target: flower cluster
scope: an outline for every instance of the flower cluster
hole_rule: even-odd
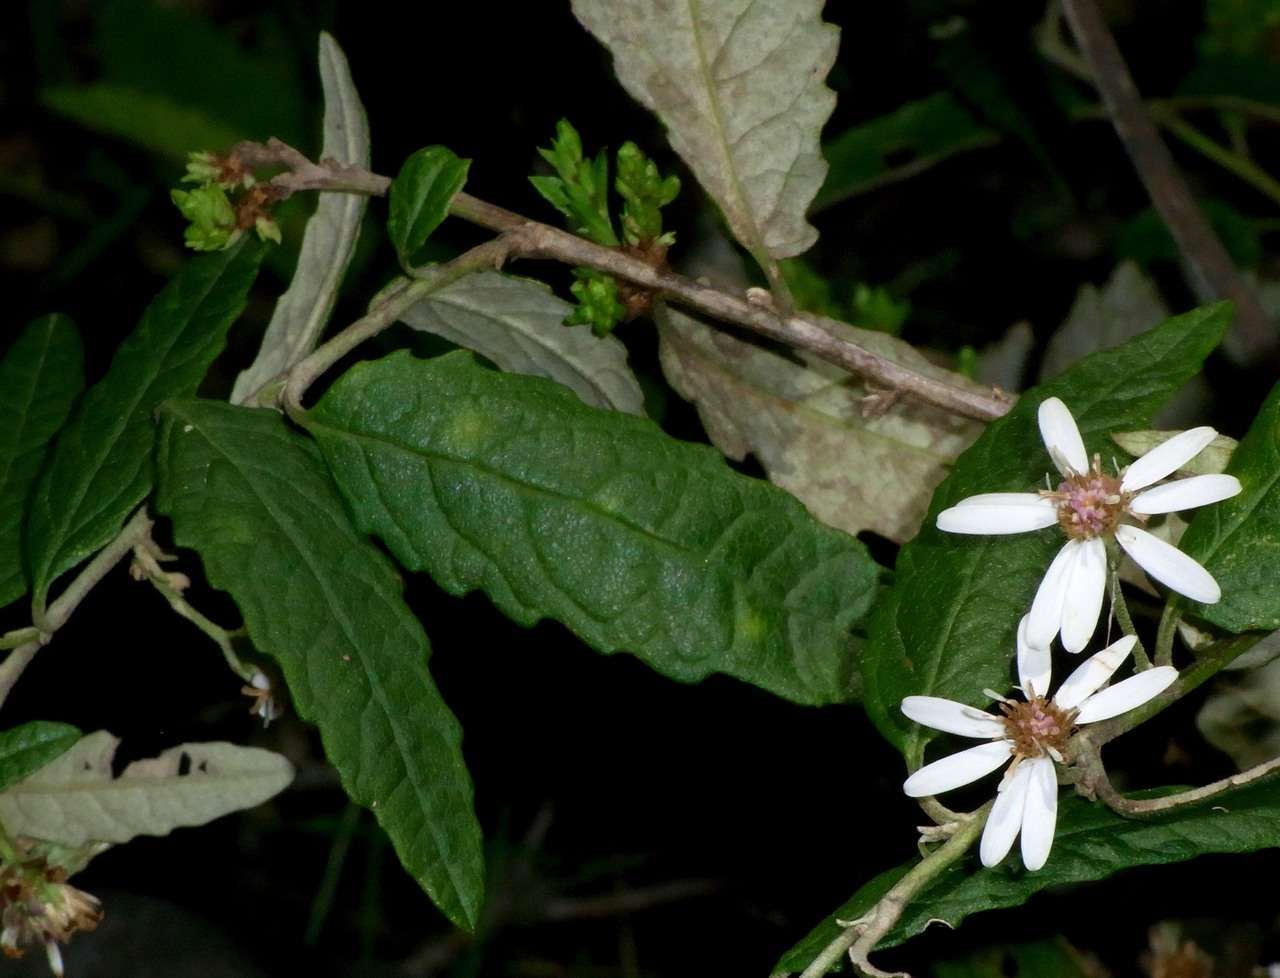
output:
[[[4,864],[0,869],[0,951],[10,958],[21,957],[30,946],[44,946],[52,973],[61,978],[63,971],[60,944],[68,941],[78,931],[94,929],[102,918],[100,903],[95,897],[66,883],[66,872],[38,857]]]
[[[907,696],[900,706],[907,718],[939,731],[988,741],[924,765],[906,780],[903,790],[911,797],[931,796],[966,785],[1009,764],[981,837],[980,859],[988,867],[1002,861],[1020,835],[1023,864],[1032,872],[1044,866],[1052,846],[1057,816],[1057,765],[1063,763],[1067,741],[1078,726],[1108,719],[1143,705],[1169,687],[1178,675],[1169,665],[1146,669],[1113,685],[1107,685],[1135,646],[1136,638],[1127,635],[1085,660],[1051,696],[1051,644],[1058,636],[1069,653],[1082,653],[1096,630],[1109,578],[1108,542],[1114,540],[1152,579],[1198,602],[1211,603],[1220,599],[1219,585],[1199,563],[1139,526],[1149,517],[1213,503],[1240,493],[1240,482],[1230,475],[1203,475],[1163,482],[1212,442],[1217,433],[1207,426],[1179,433],[1143,455],[1123,471],[1107,475],[1097,455],[1090,461],[1074,418],[1060,399],[1050,397],[1039,406],[1038,423],[1048,453],[1061,478],[1056,486],[1037,492],[997,492],[971,496],[937,515],[939,530],[969,534],[1010,534],[1059,527],[1067,540],[1048,568],[1017,633],[1017,668],[1021,700],[987,693],[1000,703],[996,714],[936,696]]]

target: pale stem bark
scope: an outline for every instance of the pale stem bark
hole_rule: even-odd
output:
[[[659,298],[794,347],[804,349],[886,390],[898,391],[946,411],[986,422],[1007,414],[1014,399],[995,389],[985,392],[959,387],[910,369],[833,334],[821,318],[800,314],[780,315],[770,302],[753,302],[748,295],[713,287],[652,265],[636,257],[594,243],[461,192],[451,201],[451,214],[507,236],[509,257],[549,259],[594,269],[645,288]],[[286,144],[273,140],[267,144],[241,144],[234,152],[247,163],[289,167],[288,171],[269,180],[283,197],[303,189],[383,195],[391,184],[388,178],[335,164],[315,164]],[[355,334],[346,340],[353,347],[363,339]],[[305,389],[301,374],[294,379]]]

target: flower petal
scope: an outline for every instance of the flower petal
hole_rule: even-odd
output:
[[[993,501],[965,501],[938,514],[936,524],[939,529],[949,532],[973,534],[1009,534],[1041,529],[1057,523],[1057,509],[1051,501],[1033,493],[998,493],[985,496],[1010,497]]]
[[[1206,474],[1169,482],[1144,491],[1131,501],[1129,508],[1131,512],[1144,515],[1175,512],[1210,504],[1237,495],[1242,489],[1240,482],[1235,476],[1223,474]]]
[[[922,767],[911,775],[903,785],[904,792],[911,797],[921,797],[939,794],[970,783],[990,773],[1006,762],[1013,752],[1013,745],[1008,741],[1002,740],[983,744],[949,755]]]
[[[992,504],[1031,505],[1043,499],[1039,492],[991,492],[989,493],[981,493],[966,497],[958,502],[956,506],[964,506],[978,504]]]
[[[1151,577],[1175,591],[1201,603],[1216,603],[1221,597],[1220,587],[1210,574],[1197,562],[1173,546],[1134,526],[1122,525],[1116,529],[1115,538],[1134,561]]]
[[[984,828],[980,844],[980,859],[984,866],[993,867],[1007,855],[1021,827],[1031,772],[1030,766],[1024,762],[1018,766],[1002,785]]]
[[[1108,682],[1116,670],[1130,654],[1137,640],[1134,636],[1124,636],[1089,658],[1064,681],[1053,698],[1053,702],[1062,709],[1068,710],[1076,707]]]
[[[1218,434],[1213,428],[1205,426],[1180,432],[1147,452],[1130,465],[1125,472],[1121,484],[1121,491],[1130,492],[1147,487],[1173,473],[1210,444]]]
[[[1084,650],[1096,629],[1104,599],[1107,575],[1106,547],[1100,538],[1082,540],[1071,568],[1062,608],[1062,643],[1066,651],[1075,654]]]
[[[1040,404],[1038,410],[1039,426],[1043,441],[1055,465],[1063,475],[1085,473],[1089,467],[1087,454],[1075,420],[1064,403],[1058,397],[1050,397]]]
[[[1178,671],[1171,666],[1159,666],[1136,674],[1091,696],[1082,703],[1076,721],[1079,725],[1102,721],[1126,712],[1144,704],[1162,692],[1177,679]]]
[[[976,708],[943,698],[928,696],[908,696],[901,702],[901,710],[908,718],[931,728],[963,736],[986,739],[1004,736],[1004,724],[1000,719]]]
[[[1058,787],[1054,763],[1050,757],[1044,756],[1023,761],[1023,766],[1029,768],[1027,796],[1025,801],[1021,829],[1021,852],[1024,865],[1028,871],[1037,871],[1045,865],[1052,846],[1056,826]]]
[[[1048,644],[1038,646],[1028,640],[1027,635],[1030,615],[1021,618],[1017,633],[1017,664],[1020,685],[1027,697],[1047,695],[1051,679],[1051,656]]]
[[[1061,628],[1063,603],[1065,599],[1070,578],[1070,572],[1076,558],[1076,551],[1081,547],[1081,541],[1073,539],[1068,541],[1060,550],[1049,567],[1038,588],[1028,615],[1027,636],[1029,642],[1037,646],[1048,648],[1056,637]]]

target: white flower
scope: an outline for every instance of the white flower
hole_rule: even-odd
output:
[[[1223,474],[1200,475],[1155,485],[1181,467],[1211,443],[1217,434],[1211,427],[1199,427],[1175,435],[1134,461],[1119,477],[1103,474],[1097,454],[1091,467],[1080,433],[1070,412],[1061,400],[1053,396],[1039,405],[1038,418],[1042,437],[1051,459],[1063,477],[1055,491],[986,493],[969,497],[936,516],[939,530],[971,534],[1011,534],[1059,525],[1069,539],[1049,566],[1030,609],[1029,641],[1046,649],[1060,632],[1064,648],[1073,653],[1082,651],[1095,631],[1102,608],[1107,578],[1106,536],[1113,538],[1150,577],[1197,602],[1214,603],[1222,597],[1218,584],[1200,564],[1171,545],[1124,520],[1128,517],[1143,523],[1150,515],[1174,512],[1223,500],[1242,491],[1237,478]]]
[[[1002,699],[999,716],[938,696],[908,696],[901,703],[902,712],[911,720],[941,731],[990,741],[936,760],[913,773],[902,786],[908,797],[931,796],[966,785],[992,772],[1011,760],[984,829],[980,845],[980,861],[989,868],[1003,859],[1021,833],[1021,855],[1027,870],[1042,869],[1051,849],[1056,823],[1058,789],[1055,762],[1063,762],[1062,751],[1075,726],[1106,720],[1144,704],[1166,689],[1177,677],[1177,671],[1168,665],[1149,669],[1103,689],[1131,651],[1137,639],[1127,635],[1086,660],[1062,684],[1051,699],[1046,698],[1051,675],[1049,650],[1027,642],[1028,616],[1023,618],[1018,629],[1018,674],[1024,701]]]

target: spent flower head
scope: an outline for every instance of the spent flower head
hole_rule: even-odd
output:
[[[1051,396],[1040,405],[1038,415],[1041,437],[1061,478],[1055,487],[1037,492],[997,492],[971,496],[938,514],[937,526],[944,531],[971,534],[1010,534],[1058,526],[1067,539],[1042,579],[1029,612],[1028,640],[1046,648],[1060,632],[1064,648],[1075,654],[1083,650],[1095,630],[1102,608],[1107,578],[1106,540],[1112,539],[1152,578],[1194,601],[1216,603],[1222,594],[1215,580],[1198,562],[1139,526],[1152,515],[1170,513],[1213,503],[1238,494],[1242,487],[1234,475],[1212,474],[1162,482],[1205,448],[1217,437],[1213,428],[1201,427],[1182,432],[1152,449],[1114,476],[1103,471],[1098,455],[1090,461],[1073,416],[1061,400]]]
[[[938,696],[908,696],[901,703],[902,712],[910,719],[936,730],[990,741],[938,759],[914,772],[902,786],[910,797],[931,796],[969,784],[1010,762],[981,837],[980,858],[986,867],[1000,863],[1021,834],[1021,856],[1028,871],[1043,868],[1052,846],[1057,814],[1057,763],[1062,763],[1065,745],[1077,726],[1105,720],[1141,706],[1163,691],[1177,678],[1177,670],[1167,666],[1148,669],[1111,686],[1105,685],[1130,653],[1137,639],[1127,635],[1089,658],[1066,679],[1051,698],[1048,694],[1052,674],[1048,647],[1033,645],[1028,638],[1029,615],[1019,624],[1017,660],[1021,701],[989,693],[998,703],[998,715]]]

